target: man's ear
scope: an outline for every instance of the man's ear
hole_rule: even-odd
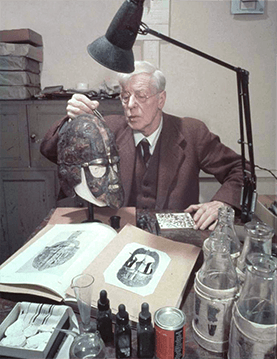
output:
[[[166,98],[166,92],[165,90],[163,91],[159,94],[159,101],[158,106],[160,110],[162,110],[165,104]]]

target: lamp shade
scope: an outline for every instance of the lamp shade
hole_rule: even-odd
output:
[[[118,72],[129,73],[134,71],[134,57],[132,49],[139,29],[143,12],[143,4],[144,0],[126,0],[117,12],[112,21],[105,35],[99,38],[90,44],[87,49],[91,57],[102,65],[110,69]]]

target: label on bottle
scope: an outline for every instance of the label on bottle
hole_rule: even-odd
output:
[[[130,337],[127,335],[120,335],[116,344],[116,354],[117,358],[127,358],[131,356],[131,344]]]

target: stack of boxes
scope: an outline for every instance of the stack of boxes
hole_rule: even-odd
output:
[[[43,59],[43,47],[42,36],[30,29],[18,29],[14,30],[8,30],[0,31],[0,100],[18,100],[29,99],[40,92],[41,88],[41,81],[40,76]]]

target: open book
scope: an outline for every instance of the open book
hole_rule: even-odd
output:
[[[106,224],[98,223],[87,223],[85,224],[62,224],[48,225],[14,255],[0,267],[0,291],[37,295],[66,303],[68,299],[74,297],[74,293],[70,286],[71,281],[74,276],[84,272],[90,273],[95,279],[92,296],[92,306],[96,307],[99,294],[103,288],[107,291],[113,313],[117,313],[119,304],[124,303],[132,321],[136,321],[142,302],[148,302],[152,312],[164,306],[180,306],[185,287],[201,248],[189,244],[181,243],[151,234],[132,225],[128,224],[118,233]]]
[[[36,236],[0,267],[0,291],[4,291],[18,293],[22,292],[30,294],[38,295],[58,301],[62,301],[66,297],[66,292],[71,283],[72,278],[78,274],[83,272],[87,267],[117,234],[113,228],[105,224],[94,222],[96,223],[68,224],[62,224],[48,225],[41,231]]]

